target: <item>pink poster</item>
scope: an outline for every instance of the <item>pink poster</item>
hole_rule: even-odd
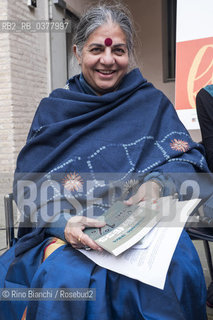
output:
[[[213,84],[213,19],[209,12],[213,12],[213,0],[178,0],[177,7],[177,33],[176,56],[176,98],[175,104],[178,114],[182,121],[188,129],[198,129],[199,127],[197,119],[195,99],[198,91],[203,87],[209,84]]]

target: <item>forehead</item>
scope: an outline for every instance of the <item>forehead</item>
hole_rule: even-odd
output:
[[[122,30],[119,25],[111,22],[109,23],[107,23],[99,27],[89,36],[87,40],[86,45],[90,45],[92,43],[97,43],[104,44],[105,39],[107,38],[111,38],[113,42],[113,44],[120,43],[126,44],[126,38],[125,34]]]

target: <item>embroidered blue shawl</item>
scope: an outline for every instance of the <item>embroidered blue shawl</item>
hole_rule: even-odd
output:
[[[101,96],[89,95],[84,93],[79,82],[79,76],[73,77],[69,82],[69,90],[63,89],[57,89],[52,92],[49,97],[42,100],[37,110],[28,136],[27,143],[20,154],[17,163],[17,172],[47,172],[54,170],[62,169],[66,172],[71,170],[87,172],[88,170],[103,171],[127,172],[131,170],[142,172],[147,172],[167,163],[174,161],[188,162],[200,169],[205,170],[205,159],[197,150],[201,150],[200,145],[193,143],[188,133],[180,122],[172,105],[166,97],[143,78],[139,70],[135,69],[125,76],[119,90]],[[181,140],[187,143],[181,145]],[[101,161],[104,157],[105,161]]]
[[[188,133],[178,118],[174,107],[164,94],[158,90],[150,83],[145,80],[138,69],[134,69],[124,77],[118,90],[101,96],[85,93],[78,75],[70,79],[66,88],[54,90],[49,96],[41,101],[36,113],[25,145],[18,157],[15,177],[14,190],[16,195],[17,179],[28,179],[30,174],[38,172],[49,175],[60,172],[67,173],[89,173],[94,180],[96,173],[121,173],[121,179],[125,180],[128,174],[135,173],[148,179],[150,174],[156,176],[163,173],[209,172],[202,151],[202,146],[192,141]],[[38,228],[31,233],[23,236],[22,246],[33,246],[33,242],[41,241],[42,228]],[[30,231],[24,230],[19,233],[20,237]]]

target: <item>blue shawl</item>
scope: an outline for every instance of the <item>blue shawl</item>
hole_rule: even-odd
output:
[[[27,139],[27,143],[18,157],[16,172],[45,172],[63,170],[64,172],[74,170],[80,172],[85,172],[93,170],[97,172],[126,172],[131,171],[148,172],[173,161],[177,162],[178,158],[182,162],[190,163],[201,170],[206,170],[204,157],[200,153],[201,149],[200,145],[193,143],[187,131],[178,119],[174,108],[168,99],[150,83],[143,78],[139,70],[135,69],[124,77],[119,90],[100,96],[85,94],[77,76],[69,80],[69,89],[57,89],[52,92],[49,97],[42,100],[37,110]],[[182,147],[177,144],[185,141]],[[104,162],[100,160],[104,158]]]
[[[140,176],[141,182],[154,178],[161,179],[162,173],[184,173],[174,177],[177,191],[186,173],[209,172],[204,158],[202,146],[192,141],[188,133],[178,118],[174,107],[164,94],[158,90],[150,83],[145,80],[138,69],[134,69],[124,77],[118,90],[99,96],[85,92],[78,75],[70,79],[66,88],[55,89],[48,97],[43,99],[37,110],[25,145],[18,157],[14,186],[14,193],[17,194],[17,183],[18,179],[27,180],[32,179],[33,173],[43,173],[47,176],[58,173],[76,173],[82,176],[87,172],[92,180],[96,180],[96,174],[105,173],[120,174],[120,181],[126,181],[131,173],[135,173]],[[20,243],[17,247],[17,252],[21,252],[42,240],[45,236],[43,230],[44,225],[40,225],[35,229],[23,228],[19,230]],[[67,209],[70,203],[64,200],[64,205]],[[37,205],[38,210],[41,205]]]

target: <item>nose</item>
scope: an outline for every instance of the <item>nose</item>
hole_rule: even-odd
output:
[[[112,53],[111,48],[105,48],[105,49],[102,53],[100,60],[101,63],[108,66],[111,65],[113,65],[115,61],[114,58],[113,54]]]

